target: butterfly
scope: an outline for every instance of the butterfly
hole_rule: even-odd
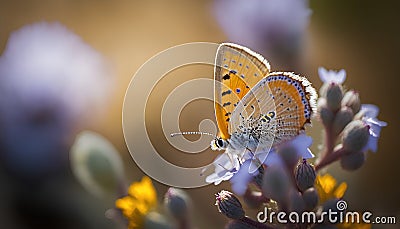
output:
[[[311,116],[315,113],[317,93],[306,78],[290,72],[271,72],[269,63],[263,56],[245,47],[231,43],[223,43],[218,46],[215,60],[214,77],[214,99],[215,115],[218,127],[218,135],[211,142],[211,150],[225,150],[225,153],[215,160],[216,173],[226,170],[237,170],[246,154],[251,156],[252,162],[249,168],[249,172],[254,172],[265,161],[271,148],[293,138],[303,132],[306,124],[311,123]],[[213,177],[208,177],[208,181],[213,181]],[[228,157],[231,165],[227,165],[228,161]]]

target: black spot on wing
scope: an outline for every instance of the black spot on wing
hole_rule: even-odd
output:
[[[231,105],[231,102],[227,102],[223,104],[223,108],[224,107]]]
[[[222,96],[224,96],[230,94],[231,94],[232,91],[231,90],[227,90],[227,91],[222,92]]]

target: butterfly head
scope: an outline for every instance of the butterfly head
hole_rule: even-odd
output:
[[[216,150],[220,151],[221,150],[225,150],[227,147],[229,143],[227,140],[221,138],[221,137],[217,137],[212,140],[210,145],[212,150]]]

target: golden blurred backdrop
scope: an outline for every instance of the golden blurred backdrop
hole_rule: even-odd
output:
[[[347,73],[346,85],[359,91],[363,103],[377,104],[381,110],[379,118],[388,122],[388,127],[383,129],[377,154],[369,153],[366,164],[360,169],[354,172],[343,172],[337,162],[328,169],[338,180],[348,182],[349,186],[346,196],[350,203],[351,208],[371,210],[380,214],[400,215],[400,187],[397,176],[398,172],[400,141],[396,139],[398,134],[400,111],[397,93],[400,83],[398,74],[400,45],[400,33],[398,7],[388,2],[331,0],[321,1],[311,0],[310,5],[313,12],[302,57],[305,64],[297,73],[307,76],[317,87],[322,86],[317,73],[319,65],[331,69],[345,69]],[[212,0],[191,1],[175,0],[168,1],[154,0],[145,1],[123,0],[114,1],[104,0],[50,0],[10,1],[0,0],[0,50],[4,49],[11,32],[31,23],[43,21],[58,21],[78,35],[87,43],[106,57],[112,64],[116,73],[116,87],[111,97],[111,103],[95,125],[90,127],[107,138],[116,146],[124,160],[127,176],[130,181],[139,180],[143,175],[132,159],[125,145],[122,128],[122,108],[125,92],[133,75],[147,60],[161,51],[179,44],[199,41],[221,43],[229,40],[217,23],[212,12]],[[178,85],[190,79],[202,77],[212,79],[212,66],[192,66],[176,70],[159,82],[149,99],[147,127],[152,141],[163,157],[170,161],[182,165],[197,166],[212,162],[216,154],[210,150],[198,155],[191,155],[180,152],[167,143],[161,129],[160,113],[163,102],[170,92]],[[210,185],[205,187],[187,190],[193,199],[195,207],[195,224],[200,228],[222,228],[227,220],[214,206],[214,194],[223,189],[229,189],[229,181],[219,186]],[[199,122],[204,118],[214,119],[212,101],[198,100],[188,105],[182,112],[180,120],[182,130],[197,130]],[[100,209],[93,209],[97,216],[93,219],[102,222],[93,227],[102,228],[111,228],[115,226],[102,217],[107,205],[112,208],[113,200],[106,200]],[[73,198],[74,194],[86,192],[76,183],[72,183],[75,187],[72,192],[67,191],[63,194]],[[314,142],[313,149],[316,153],[321,134],[317,131],[313,131]],[[167,189],[165,185],[155,182],[160,199]],[[283,64],[275,65],[271,63],[273,70],[292,70]],[[96,198],[87,195],[88,203],[97,202]],[[220,12],[230,17],[235,17],[227,12]],[[8,183],[13,177],[5,179]],[[92,209],[86,205],[86,211]],[[198,139],[192,136],[188,139]],[[47,201],[53,201],[50,197]]]

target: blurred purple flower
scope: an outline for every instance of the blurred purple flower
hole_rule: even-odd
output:
[[[259,171],[257,170],[253,173],[249,173],[249,169],[251,162],[251,160],[246,160],[240,167],[240,168],[237,173],[236,172],[230,180],[230,181],[232,185],[232,190],[235,194],[240,195],[244,195],[247,189],[247,186],[251,181],[253,177],[259,174]]]
[[[370,127],[369,132],[370,134],[369,139],[367,144],[362,151],[365,152],[370,149],[372,152],[376,152],[377,148],[378,140],[380,136],[381,128],[387,126],[387,123],[383,121],[378,120],[377,117],[379,113],[379,108],[376,106],[372,104],[363,104],[361,107],[360,113],[363,115],[362,120],[363,121]]]
[[[289,147],[295,149],[298,157],[306,159],[315,157],[314,156],[308,147],[310,147],[312,143],[312,138],[304,134],[300,134],[291,140],[278,147],[275,149],[271,149],[264,163],[267,167],[274,166],[283,166],[284,164],[278,152],[284,148],[288,148]],[[251,179],[255,176],[260,172],[256,170],[254,173],[249,173],[249,168],[251,164],[251,159],[244,161],[240,168],[237,172],[233,174],[233,176],[230,180],[232,187],[233,192],[239,195],[243,195],[246,191],[248,184],[253,180]]]
[[[216,0],[214,6],[214,14],[218,22],[230,40],[238,43],[263,53],[268,59],[281,56],[296,55],[301,47],[303,37],[309,22],[311,11],[308,6],[308,0],[253,0],[249,1],[237,0]]]
[[[346,71],[343,69],[339,70],[341,71],[327,70],[323,67],[319,67],[318,69],[318,73],[321,80],[322,81],[325,83],[332,83],[341,84],[345,81],[346,77]]]
[[[0,122],[2,127],[0,131],[0,144],[2,161],[11,170],[20,174],[36,176],[55,169],[63,163],[68,166],[68,147],[72,142],[74,133],[80,129],[82,124],[86,124],[100,111],[108,97],[113,80],[110,66],[103,56],[87,44],[78,36],[59,23],[52,23],[43,22],[25,26],[11,34],[0,60]]]
[[[294,148],[299,158],[309,159],[314,157],[314,155],[309,148],[311,146],[312,142],[313,141],[311,137],[304,134],[300,134],[291,140],[286,142],[283,146],[290,147]]]

